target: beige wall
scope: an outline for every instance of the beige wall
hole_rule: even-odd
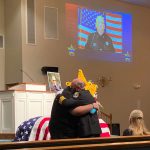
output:
[[[0,90],[4,90],[5,88],[5,49],[0,49],[0,73],[1,71],[0,76]],[[4,35],[4,0],[0,0],[0,35]]]
[[[46,82],[46,77],[43,76],[40,70],[42,66],[58,66],[62,82],[65,86],[65,82],[71,80],[77,76],[77,72],[80,67],[84,72],[87,78],[96,81],[99,76],[103,75],[107,77],[111,76],[112,80],[107,86],[103,88],[99,88],[98,95],[99,93],[99,99],[104,106],[106,112],[111,112],[113,116],[113,122],[121,124],[121,130],[128,126],[128,118],[130,111],[138,107],[144,111],[147,126],[150,129],[149,111],[150,101],[149,102],[150,94],[149,90],[150,88],[150,82],[149,78],[150,74],[150,70],[146,67],[148,67],[150,63],[149,55],[150,57],[150,32],[149,28],[150,24],[150,9],[119,2],[114,0],[87,0],[73,1],[78,2],[88,7],[97,9],[101,8],[130,13],[132,13],[133,17],[133,51],[134,59],[132,63],[116,63],[100,61],[94,61],[90,62],[87,60],[80,60],[75,57],[69,57],[67,54],[67,48],[65,34],[65,0],[36,0],[37,13],[36,24],[36,29],[37,41],[36,45],[27,45],[26,43],[25,10],[25,1],[23,0],[22,3],[22,51],[17,54],[19,58],[19,63],[22,61],[20,65],[24,71],[28,73],[33,79],[37,83]],[[44,24],[43,20],[44,12],[44,5],[52,7],[57,7],[59,10],[59,40],[52,40],[44,39]],[[22,81],[27,82],[31,81],[24,73]],[[133,86],[137,83],[141,85],[141,89],[134,89]],[[10,74],[8,76],[9,81],[12,81]],[[19,56],[22,52],[22,57]],[[13,78],[13,81],[18,79]],[[16,48],[19,49],[20,45]],[[17,36],[20,37],[20,34]]]
[[[36,24],[37,32],[37,46],[25,45],[23,47],[23,68],[29,72],[37,83],[43,80],[43,77],[39,69],[43,66],[58,66],[60,70],[63,86],[66,81],[71,80],[76,76],[79,68],[83,69],[84,72],[87,78],[96,81],[97,78],[102,75],[107,76],[111,76],[112,80],[108,86],[99,89],[99,99],[104,106],[106,112],[111,112],[113,115],[113,122],[120,123],[122,130],[128,126],[128,116],[130,111],[138,107],[144,111],[146,123],[150,129],[149,113],[149,109],[150,101],[149,102],[150,95],[148,90],[150,87],[149,81],[150,71],[147,67],[150,63],[149,59],[150,51],[150,45],[149,41],[150,37],[150,32],[149,28],[150,24],[149,16],[150,12],[150,9],[146,8],[118,2],[119,1],[111,1],[107,0],[103,1],[91,0],[87,0],[77,1],[82,4],[91,8],[95,8],[98,10],[99,8],[110,9],[115,11],[119,11],[123,12],[132,13],[133,17],[133,49],[134,59],[132,63],[117,63],[98,61],[89,62],[88,60],[83,61],[79,60],[74,57],[69,57],[67,54],[65,34],[65,19],[64,0],[55,0],[47,1],[37,0],[37,20]],[[45,40],[43,36],[43,6],[45,5],[53,7],[58,7],[59,11],[59,40]],[[136,83],[140,84],[142,88],[135,90],[133,87]]]
[[[22,39],[21,34],[22,36],[21,29],[21,1],[19,0],[6,0],[4,1],[5,13],[5,34],[6,40],[5,44],[6,50],[5,54],[6,56],[6,63],[5,68],[6,72],[5,77],[5,83],[7,84],[21,82],[22,80],[22,71],[21,73],[22,65]]]

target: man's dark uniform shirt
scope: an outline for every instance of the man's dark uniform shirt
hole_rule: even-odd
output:
[[[62,106],[59,102],[60,95],[57,95],[54,101],[51,113],[51,119],[49,123],[49,129],[51,136],[52,139],[58,139],[69,138],[73,138],[77,137],[75,130],[76,130],[77,126],[76,124],[78,117],[76,117],[70,114],[70,109],[72,108],[69,108]],[[71,88],[67,87],[63,92],[62,94],[63,96],[64,94],[66,98],[70,98],[73,93],[72,94]],[[65,92],[68,94],[69,95],[65,95]]]
[[[103,35],[99,35],[98,32],[93,33],[89,34],[89,36],[87,42],[85,46],[85,49],[92,50],[90,49],[95,50],[102,51],[113,52],[114,54],[115,50],[113,46],[111,38],[105,33]]]
[[[74,96],[74,91],[69,87],[67,87],[63,92],[61,95],[64,95],[67,99],[62,102],[62,104],[59,103],[59,99],[60,95],[56,96],[56,97],[53,104],[51,115],[51,120],[49,124],[49,130],[51,134],[51,138],[53,139],[72,138],[83,137],[87,137],[98,136],[101,132],[98,121],[97,114],[93,114],[95,115],[89,113],[79,117],[74,116],[70,114],[70,111],[76,107],[79,106],[88,104],[92,104],[94,102],[94,98],[92,96],[89,92],[89,91],[84,90],[80,92],[79,97],[75,98],[77,99],[72,99],[73,94]]]
[[[97,113],[97,111],[93,114],[90,113],[90,112],[80,117],[78,123],[78,136],[81,137],[99,137],[101,132],[100,126],[99,125],[99,121]],[[81,93],[80,94],[77,101],[87,100],[85,101],[89,104],[91,104],[95,102],[95,100],[93,96],[92,96],[88,90],[83,90],[79,92]]]
[[[125,129],[123,132],[123,136],[132,136],[133,134],[132,130],[128,129]]]

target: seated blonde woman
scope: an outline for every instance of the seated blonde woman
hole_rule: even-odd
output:
[[[132,136],[136,135],[134,136],[138,135],[136,136],[143,135],[149,135],[150,133],[145,126],[144,120],[143,117],[143,112],[140,110],[134,110],[130,113],[129,120],[129,128],[125,130],[124,129],[123,136],[130,136],[134,135]]]

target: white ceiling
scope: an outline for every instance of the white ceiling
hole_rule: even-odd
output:
[[[150,9],[150,0],[121,0],[119,1],[131,3],[136,5],[140,5],[145,7],[149,7]]]

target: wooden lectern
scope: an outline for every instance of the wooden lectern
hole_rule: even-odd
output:
[[[50,116],[51,112],[51,110],[54,98],[55,98],[56,93],[52,92],[46,91],[46,85],[42,84],[20,83],[22,84],[19,84],[9,88],[9,90],[5,91],[0,91],[0,132],[16,132],[17,127],[24,121],[33,117],[42,116]]]

